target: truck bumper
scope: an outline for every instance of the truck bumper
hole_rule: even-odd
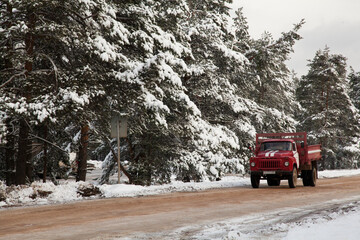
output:
[[[259,176],[263,178],[267,178],[268,176],[273,177],[279,178],[282,179],[286,179],[290,176],[292,176],[292,171],[276,170],[259,170],[257,171],[251,171],[251,175]]]

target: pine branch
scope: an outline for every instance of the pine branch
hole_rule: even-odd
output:
[[[11,82],[14,78],[22,76],[25,76],[26,77],[27,70],[23,70],[23,71],[17,74],[15,74],[9,78],[6,82],[1,85],[0,84],[0,89],[4,87]]]
[[[55,78],[55,92],[58,88],[58,69],[55,63],[48,55],[42,53],[38,55],[43,56],[45,57],[50,61],[53,66]]]
[[[43,138],[33,134],[29,134],[31,137],[36,138],[51,145],[65,153],[68,154],[68,152],[55,144]]]

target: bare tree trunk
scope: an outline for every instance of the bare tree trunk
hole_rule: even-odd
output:
[[[89,126],[90,125],[86,124],[82,126],[81,131],[81,135],[79,151],[78,164],[78,168],[77,172],[76,181],[85,181],[86,179],[87,163],[87,159],[88,155],[87,153],[89,138]]]
[[[15,141],[14,136],[12,133],[8,133],[6,137],[6,148],[5,152],[6,170],[6,182],[7,186],[9,186],[15,184]],[[9,117],[6,121],[7,128],[8,132],[12,128],[11,124],[11,120]]]
[[[47,147],[48,145],[46,141],[44,143],[44,152],[43,165],[44,163],[43,170],[43,182],[46,183],[47,167],[48,158],[47,153]],[[44,130],[44,139],[47,140],[48,133],[48,129],[46,123],[43,128]]]
[[[29,152],[30,150],[29,145],[30,143],[28,139],[29,135],[29,128],[27,124],[26,120],[22,119],[21,118],[20,123],[19,139],[18,144],[18,155],[16,163],[16,185],[21,185],[26,183],[26,166],[29,159]]]

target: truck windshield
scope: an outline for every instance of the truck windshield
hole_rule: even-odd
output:
[[[263,151],[272,150],[276,150],[291,151],[291,142],[284,141],[280,141],[278,142],[262,142],[260,150]]]

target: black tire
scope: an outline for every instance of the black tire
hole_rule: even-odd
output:
[[[293,175],[289,176],[288,181],[289,187],[292,188],[296,188],[297,182],[297,169],[295,165],[293,167],[292,174]]]
[[[274,179],[268,178],[267,180],[268,186],[279,186],[281,181],[280,179]]]
[[[310,186],[309,179],[309,171],[305,170],[302,170],[301,174],[302,176],[303,186]]]
[[[259,175],[255,175],[251,174],[251,184],[253,188],[259,188],[260,182],[260,177]]]
[[[309,171],[309,186],[315,187],[316,186],[317,174],[317,168],[314,166],[313,166],[311,171]]]

